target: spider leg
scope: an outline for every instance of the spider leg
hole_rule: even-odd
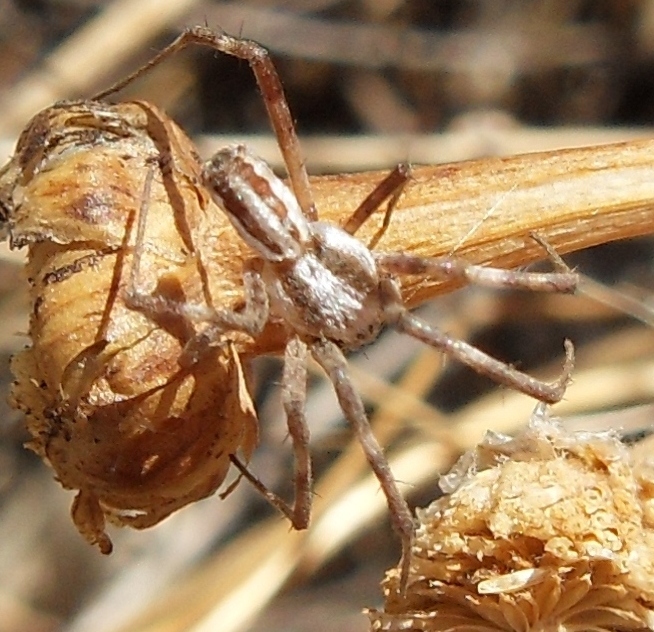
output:
[[[244,477],[265,497],[267,501],[287,517],[296,530],[306,529],[309,523],[312,503],[312,467],[309,446],[310,435],[305,413],[307,380],[307,345],[297,337],[293,337],[286,346],[283,376],[282,401],[286,415],[289,432],[292,441],[295,462],[294,499],[292,507],[285,501],[272,491],[235,456],[230,457],[233,463]]]
[[[282,403],[286,414],[289,433],[292,441],[295,460],[295,475],[294,479],[295,495],[291,522],[296,529],[303,529],[307,527],[310,517],[312,498],[312,466],[309,448],[310,433],[306,418],[307,372],[307,345],[295,335],[288,343],[285,350],[285,358],[283,374]]]
[[[223,53],[247,61],[254,74],[285,163],[294,193],[304,214],[312,221],[318,219],[299,142],[288,104],[278,75],[266,49],[253,41],[232,37],[222,32],[215,32],[208,28],[198,26],[187,29],[170,44],[141,67],[107,89],[93,96],[92,100],[101,100],[118,91],[166,59],[193,44],[206,46]]]
[[[389,226],[392,213],[405,186],[411,177],[411,166],[407,163],[401,163],[385,176],[376,186],[373,190],[358,206],[342,227],[345,231],[353,235],[382,204],[385,200],[389,199],[381,227],[374,236],[368,246],[371,250],[379,241]]]
[[[333,385],[345,417],[352,427],[363,449],[365,455],[380,484],[388,504],[392,525],[402,542],[402,561],[400,587],[400,593],[404,594],[408,578],[411,548],[414,536],[414,523],[412,514],[398,487],[383,451],[373,433],[360,396],[354,387],[347,371],[347,362],[341,350],[332,342],[324,340],[311,344],[311,353],[327,374]]]
[[[82,350],[66,365],[61,377],[61,396],[65,409],[73,412],[77,407],[82,397],[89,393],[94,382],[102,373],[110,356],[106,355],[105,351],[109,344],[107,333],[111,320],[111,314],[119,294],[118,290],[123,272],[125,257],[133,229],[134,216],[130,215],[125,231],[121,247],[108,249],[101,253],[103,255],[116,253],[116,262],[112,276],[110,289],[100,322],[95,342]],[[144,216],[147,212],[152,183],[154,178],[154,166],[150,165],[145,178],[138,218]],[[136,273],[132,268],[130,275],[131,279],[137,274],[140,263],[140,253],[134,253],[137,267]],[[141,238],[143,230],[139,228]]]
[[[375,261],[392,275],[426,275],[447,278],[463,279],[467,282],[492,288],[521,289],[536,291],[571,293],[575,291],[578,283],[578,275],[566,267],[567,272],[555,272],[547,273],[516,271],[470,264],[461,259],[453,257],[441,257],[429,258],[403,253],[374,253]]]
[[[180,358],[180,365],[187,366],[196,363],[207,348],[221,341],[223,335],[230,331],[241,331],[253,337],[258,336],[263,330],[269,315],[269,304],[266,286],[258,270],[246,267],[243,276],[245,292],[245,305],[241,311],[219,309],[203,304],[175,303],[168,306],[176,314],[196,323],[207,323],[206,327],[188,340]]]
[[[122,293],[124,303],[128,308],[142,313],[153,320],[157,320],[163,318],[180,317],[179,311],[183,303],[164,296],[151,294],[141,287],[141,269],[146,250],[145,239],[150,202],[152,185],[154,178],[154,168],[151,166],[147,173],[142,193],[141,202],[138,214],[137,226],[130,270],[126,286]],[[189,329],[188,335],[192,335]]]
[[[221,335],[227,331],[242,331],[252,336],[258,335],[263,329],[268,319],[269,310],[267,289],[259,271],[254,264],[246,264],[243,276],[245,295],[245,305],[242,311],[219,309],[203,303],[191,303],[158,293],[153,294],[141,288],[141,272],[142,262],[145,252],[145,236],[154,169],[150,168],[146,177],[139,214],[131,267],[126,288],[123,292],[123,299],[126,307],[140,312],[156,321],[175,320],[185,325],[185,346],[179,361],[181,367],[189,367],[197,361],[206,348],[220,339]],[[193,324],[207,325],[199,334],[194,331]]]
[[[427,344],[441,350],[465,365],[499,383],[524,393],[546,403],[555,403],[561,400],[571,379],[571,375],[574,364],[574,346],[568,339],[564,343],[566,357],[561,375],[555,382],[549,383],[538,380],[490,356],[473,346],[463,341],[452,337],[418,318],[409,312],[404,305],[397,285],[391,278],[386,278],[381,281],[380,287],[387,321],[395,325],[398,329]]]
[[[268,318],[268,297],[265,284],[259,272],[253,269],[246,269],[243,275],[245,294],[245,305],[242,311],[220,309],[201,303],[191,303],[156,294],[151,294],[140,289],[137,281],[133,282],[124,290],[124,303],[131,309],[137,310],[154,319],[171,318],[179,318],[191,323],[208,325],[201,334],[192,337],[202,338],[206,344],[227,331],[242,331],[254,337],[261,333]]]

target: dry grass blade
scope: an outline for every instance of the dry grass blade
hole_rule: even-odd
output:
[[[384,169],[407,160],[417,165],[432,165],[488,156],[509,156],[524,153],[554,151],[563,147],[578,147],[650,138],[654,133],[654,128],[622,128],[618,129],[585,127],[540,128],[524,126],[508,120],[497,121],[497,116],[467,115],[452,124],[449,131],[433,134],[384,134],[345,136],[323,136],[313,135],[302,138],[302,146],[310,171],[318,173],[347,173],[365,170]],[[273,136],[259,135],[202,135],[196,139],[201,155],[210,156],[223,146],[243,142],[276,169],[283,169],[277,144]]]

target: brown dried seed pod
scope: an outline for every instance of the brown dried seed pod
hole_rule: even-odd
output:
[[[79,490],[72,509],[74,523],[87,540],[108,554],[112,545],[104,530],[106,518],[115,524],[144,528],[155,524],[177,509],[214,492],[224,480],[230,465],[229,455],[239,450],[248,458],[256,442],[257,424],[239,360],[231,346],[216,346],[191,367],[182,370],[178,361],[185,343],[194,332],[188,323],[171,317],[156,321],[126,307],[121,296],[131,265],[135,218],[143,201],[145,179],[155,169],[148,201],[150,219],[145,236],[141,282],[165,295],[203,302],[220,292],[221,300],[240,300],[220,274],[221,262],[204,262],[197,241],[218,239],[232,227],[197,184],[198,161],[191,142],[172,121],[149,104],[139,102],[111,105],[89,102],[56,104],[37,115],[21,135],[14,158],[0,173],[0,198],[13,247],[28,246],[27,273],[31,286],[30,346],[12,360],[16,380],[11,395],[14,404],[26,413],[32,440],[28,446],[50,463],[63,487]],[[236,238],[225,240],[224,261],[234,257],[229,244],[239,244]]]
[[[654,629],[654,527],[649,509],[653,499],[653,468],[631,463],[630,454],[613,433],[569,432],[548,417],[545,408],[539,405],[526,432],[514,439],[490,433],[477,449],[466,455],[440,484],[448,494],[417,513],[418,525],[406,598],[397,596],[398,569],[390,570],[384,582],[386,601],[384,611],[370,611],[371,629],[392,631],[485,630],[616,630]]]

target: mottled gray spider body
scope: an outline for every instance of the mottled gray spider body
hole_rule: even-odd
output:
[[[262,160],[253,155],[242,145],[220,150],[206,165],[203,171],[203,182],[226,213],[241,236],[260,256],[262,263],[260,279],[268,298],[270,318],[284,322],[288,330],[308,340],[324,338],[338,343],[343,349],[352,350],[375,339],[382,325],[382,306],[377,265],[371,252],[363,243],[338,226],[320,221],[308,222],[292,193]]]

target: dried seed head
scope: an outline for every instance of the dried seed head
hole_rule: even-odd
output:
[[[227,219],[198,184],[200,167],[190,140],[164,115],[147,103],[125,103],[114,106],[91,102],[61,103],[38,114],[23,132],[12,160],[0,173],[0,201],[14,247],[28,246],[27,273],[31,286],[30,346],[14,358],[11,366],[16,378],[11,396],[14,404],[26,413],[32,449],[50,463],[63,487],[79,490],[73,508],[73,518],[82,535],[108,553],[112,546],[104,530],[105,517],[116,524],[143,528],[155,524],[177,509],[214,492],[222,484],[230,464],[229,455],[239,451],[247,458],[256,443],[257,425],[237,354],[226,344],[209,350],[192,367],[180,368],[179,357],[194,328],[182,319],[149,317],[124,305],[124,289],[129,279],[135,235],[134,222],[142,201],[145,177],[154,170],[141,274],[144,286],[160,295],[195,302],[241,300],[222,264],[238,259],[233,248],[240,243]],[[206,243],[227,236],[219,261]]]
[[[369,612],[373,630],[405,631],[470,630],[558,631],[573,630],[617,631],[654,628],[654,526],[647,508],[653,503],[653,468],[632,464],[629,453],[613,433],[569,432],[548,417],[545,408],[539,405],[525,433],[514,439],[490,433],[476,449],[464,456],[441,483],[447,494],[417,513],[418,524],[406,597],[397,596],[398,569],[390,570],[384,582],[385,610]]]

